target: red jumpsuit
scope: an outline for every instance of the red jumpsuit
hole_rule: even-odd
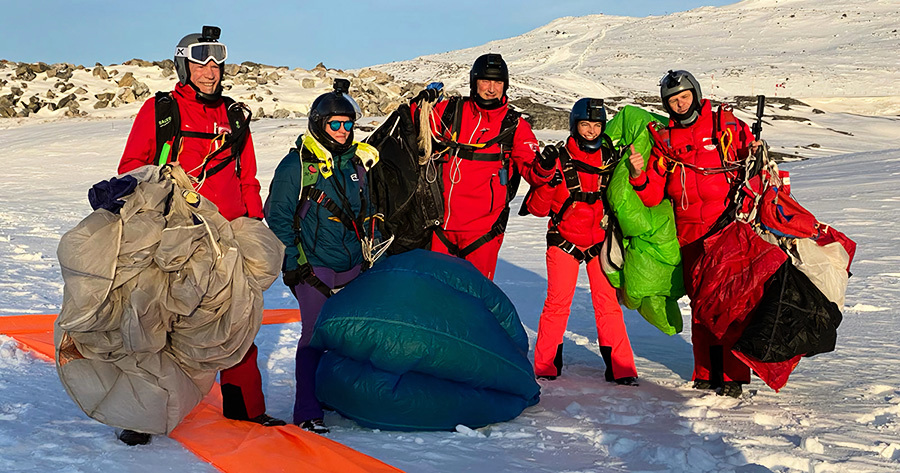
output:
[[[241,155],[241,177],[237,175],[235,166],[230,165],[205,180],[196,190],[215,204],[222,215],[229,220],[244,216],[263,219],[260,185],[256,177],[257,169],[252,139],[249,135]],[[262,388],[261,377],[257,364],[257,348],[254,343],[242,360],[234,367],[221,371],[220,376],[223,398],[223,411],[226,417],[241,420],[253,418],[266,412]],[[231,131],[224,102],[220,100],[210,105],[197,100],[195,91],[189,86],[178,83],[172,93],[178,107],[182,130],[217,134]],[[157,164],[155,116],[155,98],[151,98],[144,103],[135,120],[118,167],[118,173],[124,173],[148,164]],[[170,157],[171,162],[178,161],[187,173],[195,177],[199,174],[201,163],[205,157],[216,150],[222,141],[183,136],[179,152]],[[230,151],[225,151],[212,160],[207,167],[208,170],[230,155]]]
[[[451,153],[443,167],[442,176],[443,184],[444,218],[443,233],[451,242],[461,249],[488,233],[507,204],[506,200],[507,188],[501,181],[501,160],[464,159]],[[460,129],[456,135],[459,143],[470,144],[485,143],[499,135],[508,107],[505,96],[501,107],[489,110],[479,107],[473,100],[466,98],[461,109]],[[548,182],[554,173],[543,169],[537,163],[539,146],[529,124],[523,119],[519,118],[510,155],[511,162],[527,182],[537,185]],[[469,261],[487,277],[493,279],[503,235],[499,235],[464,258]],[[435,135],[449,141],[453,132],[451,123],[446,124],[447,129],[442,131],[441,119],[449,101],[442,101],[435,106],[431,116],[431,125]],[[444,253],[450,253],[447,246],[435,235],[432,240],[432,250]],[[502,152],[500,144],[495,145],[479,150],[474,154],[494,154]]]
[[[549,246],[546,254],[548,286],[546,299],[540,319],[534,357],[535,375],[540,376],[559,376],[558,367],[553,364],[557,349],[562,342],[577,281],[580,263],[577,259],[556,246]],[[600,266],[600,258],[591,258],[586,265],[599,343],[607,365],[607,380],[637,376],[634,358],[615,288],[611,286]],[[600,224],[604,216],[604,207],[602,199],[592,203],[575,201],[568,207],[555,227],[563,238],[582,251],[603,242],[606,233]],[[556,214],[570,195],[566,183],[552,187],[545,185],[535,188],[527,202],[528,210],[535,216],[548,216],[552,210]],[[565,145],[570,158],[598,168],[603,166],[603,152],[589,153],[580,150],[574,138],[570,137]],[[600,175],[578,171],[578,176],[582,192],[600,192]],[[557,161],[557,168],[562,172],[561,164]],[[551,219],[549,227],[553,228],[555,223]]]
[[[702,249],[702,237],[707,233],[729,204],[732,173],[721,172],[723,163],[714,133],[715,120],[719,119],[719,113],[713,113],[708,100],[701,100],[701,114],[692,125],[683,128],[672,121],[660,134],[665,139],[656,141],[646,171],[630,181],[646,206],[655,206],[664,198],[670,198],[674,207],[677,236],[682,249],[684,279],[690,295],[691,278],[690,269]],[[692,341],[694,356],[694,380],[750,382],[750,370],[731,353],[731,342],[718,339],[703,325],[692,318]],[[729,130],[730,139],[726,139],[728,162],[747,158],[753,137],[748,125],[736,119],[730,124],[721,123],[720,129]]]

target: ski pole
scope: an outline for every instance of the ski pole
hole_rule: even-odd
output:
[[[754,136],[757,141],[760,140],[761,131],[762,127],[762,117],[764,112],[765,102],[765,95],[757,95],[757,101],[756,122],[753,124],[751,129]]]

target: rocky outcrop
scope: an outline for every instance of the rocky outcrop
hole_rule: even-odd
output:
[[[22,63],[7,61],[0,62],[0,97],[6,97],[0,104],[0,117],[42,116],[49,117],[93,115],[111,116],[111,109],[124,108],[136,114],[141,103],[152,96],[156,90],[171,90],[176,79],[173,60],[155,61],[132,59],[118,65],[104,65],[99,63],[87,68],[70,64]],[[423,84],[401,81],[384,72],[367,68],[355,72],[329,68],[320,63],[312,70],[271,66],[248,61],[238,64],[226,63],[222,83],[227,95],[239,101],[253,104],[255,118],[285,118],[305,116],[314,97],[331,89],[335,78],[345,78],[351,81],[351,92],[366,116],[386,116],[422,88]],[[77,100],[68,99],[73,93]]]

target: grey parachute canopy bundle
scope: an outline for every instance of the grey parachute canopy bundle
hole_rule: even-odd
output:
[[[98,208],[60,239],[58,256],[65,285],[63,305],[55,326],[56,363],[60,379],[68,394],[88,416],[108,425],[154,434],[170,433],[212,388],[218,371],[236,365],[250,349],[263,317],[263,293],[279,276],[284,246],[261,221],[242,216],[230,222],[219,214],[216,206],[193,190],[190,180],[180,167],[144,166],[119,178],[138,181],[131,192],[117,197],[120,208]]]

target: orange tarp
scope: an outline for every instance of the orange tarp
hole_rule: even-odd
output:
[[[214,388],[170,435],[188,449],[226,473],[261,472],[333,472],[337,473],[402,472],[398,469],[317,434],[310,433],[291,425],[280,427],[265,427],[251,423],[228,420],[222,416],[220,389]],[[49,360],[53,360],[55,349],[53,341],[53,324],[56,318],[55,314],[0,317],[0,333],[11,336],[26,348]],[[274,324],[300,321],[298,309],[264,310],[263,324]]]

